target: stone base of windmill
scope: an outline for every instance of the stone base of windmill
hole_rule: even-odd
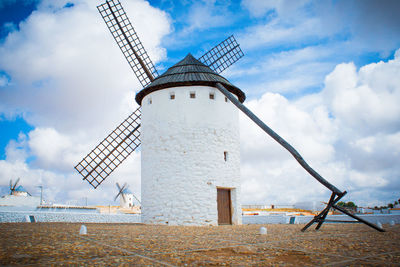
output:
[[[217,187],[211,182],[204,182],[205,186],[196,190],[189,187],[188,190],[182,190],[180,194],[176,194],[172,196],[166,194],[164,204],[160,205],[159,199],[154,201],[151,199],[143,200],[142,213],[142,222],[146,224],[167,225],[200,226],[213,226],[229,224],[236,225],[242,224],[242,216],[237,194],[238,189],[234,188]],[[188,187],[187,182],[183,186]]]
[[[236,195],[236,188],[218,188],[208,185],[208,190],[198,190],[198,201],[188,198],[183,194],[168,202],[166,201],[162,207],[158,206],[158,202],[153,205],[149,205],[149,203],[143,203],[147,206],[142,206],[142,223],[158,225],[167,225],[174,226],[178,225],[187,226],[206,226],[229,225],[242,225],[242,217],[241,212]],[[223,203],[219,205],[218,199],[218,195],[225,194],[224,191],[228,191],[231,197],[230,202],[225,208]]]

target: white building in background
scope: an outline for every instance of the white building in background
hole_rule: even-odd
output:
[[[152,83],[137,94],[136,101],[142,106],[141,128],[142,222],[152,224],[185,225],[200,225],[241,224],[240,186],[240,155],[238,109],[215,87],[215,83],[219,82],[229,89],[242,103],[245,98],[244,93],[225,79],[194,58],[189,54],[183,60],[167,70],[164,74],[156,78]]]
[[[28,196],[28,193],[23,186],[19,185],[21,186],[18,186],[14,191],[13,189],[12,195],[15,196],[26,196],[24,197]]]
[[[0,199],[0,206],[19,206],[36,207],[40,205],[40,197],[36,197],[28,195],[28,193],[24,188],[23,186],[19,186],[14,190],[13,189],[12,194],[3,196]]]
[[[326,206],[326,205],[324,202],[320,201],[307,201],[303,202],[298,202],[294,204],[294,208],[299,209],[314,211],[319,211],[323,210]]]
[[[128,189],[126,188],[121,192],[120,199],[120,207],[125,208],[132,208],[134,205],[134,196],[132,192]]]

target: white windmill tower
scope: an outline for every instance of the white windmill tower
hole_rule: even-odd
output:
[[[269,135],[291,153],[301,166],[319,182],[332,192],[331,197],[325,209],[304,227],[302,232],[314,223],[318,223],[316,229],[320,228],[331,208],[338,210],[379,231],[384,230],[343,209],[335,204],[347,193],[340,190],[326,180],[310,167],[297,151],[242,104],[245,99],[244,93],[218,74],[242,57],[243,54],[233,35],[196,60],[190,54],[159,76],[118,0],[107,0],[97,8],[135,74],[144,88],[136,95],[136,102],[141,106],[124,121],[79,163],[74,167],[95,189],[128,156],[142,143],[142,222],[158,224],[196,225],[241,224],[240,195],[240,169],[238,111],[235,106],[244,113]],[[141,107],[144,116],[141,120]],[[141,141],[139,138],[141,128]]]
[[[231,36],[197,60],[189,54],[183,60],[172,67],[164,75],[159,76],[118,0],[110,0],[97,7],[99,11],[128,62],[144,88],[136,97],[136,102],[141,106],[124,121],[79,163],[74,168],[95,188],[131,153],[142,143],[142,219],[143,223],[179,225],[241,224],[240,189],[240,172],[238,111],[234,106],[216,87],[217,82],[222,84],[242,102],[246,99],[244,93],[218,74],[238,60],[243,54],[235,39]]]
[[[115,196],[114,200],[116,200],[120,195],[120,207],[123,208],[132,208],[135,206],[134,203],[134,199],[136,199],[140,205],[140,202],[136,197],[129,189],[128,187],[129,187],[126,183],[121,187],[118,182],[116,185],[118,189],[118,194]]]
[[[169,69],[136,95],[136,102],[142,106],[141,132],[142,152],[142,221],[146,223],[163,224],[194,225],[241,224],[240,187],[240,155],[238,110],[215,86],[216,80],[224,85],[243,102],[245,97],[243,92],[196,59],[189,53],[184,59]]]
[[[18,183],[20,180],[20,178],[19,177],[13,185],[13,183],[11,179],[10,182],[10,195],[15,196],[20,196],[24,197],[31,196],[31,194],[21,185],[20,184],[17,188]]]

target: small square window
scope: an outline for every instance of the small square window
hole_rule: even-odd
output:
[[[175,99],[175,93],[171,93],[170,95],[170,99],[173,100]]]
[[[210,99],[214,100],[215,98],[215,94],[214,93],[210,93],[209,96]]]
[[[194,92],[190,92],[190,98],[196,98],[196,93]]]
[[[149,97],[148,102],[149,105],[152,104],[152,99],[150,98]]]
[[[228,102],[228,98],[226,96],[225,98],[225,102]]]

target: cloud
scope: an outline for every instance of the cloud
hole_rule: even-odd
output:
[[[6,87],[4,86],[8,85],[9,81],[9,78],[5,75],[0,73],[0,87]]]
[[[21,23],[19,31],[10,33],[5,42],[0,49],[0,68],[11,76],[14,86],[0,92],[2,98],[7,110],[16,110],[23,109],[29,113],[25,118],[30,123],[36,126],[51,126],[64,131],[75,131],[81,129],[98,131],[107,124],[113,126],[112,122],[118,121],[127,116],[134,107],[133,101],[134,91],[141,88],[120,52],[95,8],[95,1],[82,2],[71,8],[60,8],[66,3],[43,1],[39,7],[26,21]],[[153,16],[152,20],[153,30],[151,34],[143,34],[143,42],[153,59],[158,60],[165,56],[164,50],[158,47],[162,36],[168,33],[169,29],[167,16],[156,10],[147,3],[139,1],[136,5],[136,9],[127,4],[127,10],[135,9],[134,15],[138,23],[134,23],[138,33],[145,33],[146,24],[143,18],[145,13]],[[106,108],[108,111],[99,116],[98,112]],[[50,114],[46,114],[49,110],[53,110]],[[19,67],[24,64],[24,68]],[[21,99],[21,95],[26,96]]]
[[[238,85],[244,89],[250,98],[264,94],[266,91],[280,93],[286,96],[303,94],[311,88],[313,91],[320,90],[323,86],[323,82],[326,75],[334,68],[335,64],[330,58],[334,52],[323,46],[310,46],[304,48],[259,55],[255,61],[250,62],[244,58],[238,67],[234,66],[228,70],[227,77],[231,78],[240,77],[246,77],[242,79],[238,79]]]
[[[201,30],[218,27],[226,26],[232,23],[232,19],[230,19],[230,13],[226,7],[222,5],[217,5],[216,1],[196,1],[191,6],[189,14],[187,15],[187,19],[188,27],[183,31],[189,33],[195,30]]]
[[[307,173],[303,170],[287,151],[248,119],[241,116],[241,141],[243,166],[242,171],[243,187],[242,187],[244,202],[249,203],[256,201],[264,203],[293,203],[300,200],[309,199],[316,200],[326,196],[327,191]],[[337,130],[333,121],[329,120],[329,115],[323,106],[315,106],[310,113],[278,94],[265,93],[261,99],[252,101],[246,104],[252,111],[270,127],[295,147],[312,166],[316,166],[328,177],[334,177],[335,171],[329,164],[335,160],[335,151],[333,144],[337,135]],[[255,190],[259,191],[257,195]]]
[[[243,0],[242,5],[252,15],[258,18],[265,18],[257,25],[246,29],[242,38],[244,47],[251,49],[259,48],[265,46],[274,47],[280,45],[299,45],[316,42],[325,42],[327,37],[333,41],[340,41],[346,44],[346,50],[352,53],[379,51],[384,57],[388,57],[392,51],[400,46],[400,19],[396,12],[400,7],[400,2],[395,0],[387,0],[378,3],[372,0],[362,1],[348,1],[344,0],[336,1],[298,1],[294,2],[285,0],[275,1]]]
[[[315,1],[272,1],[242,0],[241,5],[253,18],[253,22],[239,32],[237,38],[248,59],[241,60],[240,67],[234,69],[234,74],[229,74],[239,86],[245,87],[249,93],[249,97],[257,97],[266,92],[277,92],[289,97],[298,97],[306,93],[317,92],[323,89],[323,80],[338,64],[352,60],[358,68],[366,63],[365,58],[371,63],[371,58],[389,58],[400,45],[400,18],[395,15],[395,10],[400,9],[400,1],[384,1],[378,4],[374,1],[355,2],[351,1],[327,1],[323,2]],[[234,75],[241,75],[241,79]],[[386,13],[388,17],[382,18]]]
[[[7,148],[6,160],[0,161],[0,184],[7,184],[10,178],[19,175],[26,186],[35,192],[35,185],[44,184],[46,198],[52,201],[71,201],[88,196],[90,201],[98,200],[97,204],[113,202],[116,181],[129,183],[136,194],[140,196],[140,155],[133,153],[102,185],[99,189],[95,190],[74,171],[73,166],[77,163],[138,106],[134,101],[135,92],[141,89],[137,80],[113,39],[96,8],[98,1],[93,0],[81,1],[57,1],[43,0],[26,20],[21,22],[18,30],[11,32],[0,46],[0,73],[9,80],[0,89],[0,113],[10,118],[20,115],[35,129],[15,141],[11,141]],[[154,63],[166,58],[166,50],[160,46],[162,38],[170,32],[170,18],[166,13],[151,6],[147,1],[124,1],[124,7],[143,44]],[[147,30],[149,19],[152,25],[151,31]],[[68,8],[64,8],[68,2],[74,2]]]
[[[357,70],[353,63],[340,64],[326,77],[323,91],[302,97],[292,102],[278,94],[267,93],[260,97],[245,104],[268,125],[297,149],[307,162],[324,177],[338,188],[349,192],[347,199],[352,199],[362,205],[371,205],[371,198],[385,203],[395,196],[394,191],[388,188],[400,188],[398,176],[400,169],[399,159],[400,151],[400,113],[397,103],[400,96],[399,66],[400,60],[398,51],[395,58],[386,62],[371,63]],[[328,197],[329,192],[300,167],[290,154],[246,118],[241,116],[241,126],[243,197],[244,203],[291,203],[301,200],[317,201]]]
[[[325,82],[326,86],[323,93],[334,116],[340,119],[341,123],[348,127],[356,127],[358,133],[363,134],[385,132],[393,132],[398,130],[400,126],[400,108],[398,104],[398,99],[400,99],[400,78],[398,74],[400,73],[400,58],[397,52],[395,58],[387,62],[372,63],[357,70],[353,63],[346,63],[338,65],[332,73],[327,76]]]
[[[29,144],[30,152],[35,158],[31,165],[42,169],[55,170],[66,172],[70,171],[76,162],[80,155],[87,147],[78,143],[74,143],[69,136],[63,135],[59,133],[53,128],[37,128],[29,133]]]
[[[350,1],[340,0],[342,1],[321,2],[316,5],[316,12],[322,19],[323,27],[329,31],[333,30],[336,32],[340,29],[346,29],[351,36],[352,42],[349,46],[357,47],[358,50],[369,51],[379,51],[384,57],[388,57],[392,50],[400,46],[400,19],[397,12],[400,7],[400,2],[395,0],[387,0],[378,2],[372,0],[360,1]]]

